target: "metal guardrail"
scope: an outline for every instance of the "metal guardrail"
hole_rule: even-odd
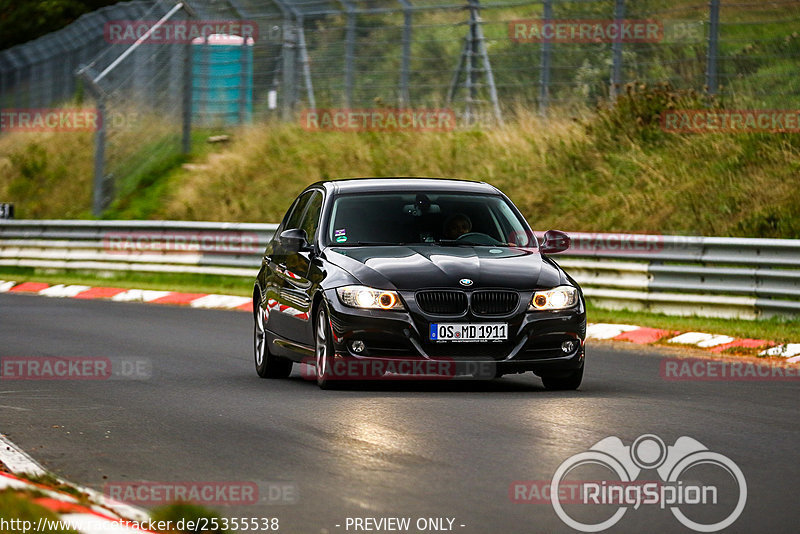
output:
[[[678,315],[756,318],[800,315],[800,240],[609,234],[571,233],[572,245],[568,252],[556,256],[557,261],[581,284],[588,299],[599,307],[650,311]],[[276,229],[277,224],[149,221],[0,220],[0,266],[103,271],[198,273],[232,276],[254,276],[259,265],[261,253]]]
[[[559,263],[582,285],[587,298],[600,307],[651,311],[675,315],[691,315],[745,318],[749,319],[800,315],[800,240],[618,234],[599,234],[571,233],[572,247],[558,258]]]
[[[259,265],[261,254],[278,225],[272,224],[160,221],[87,221],[65,220],[10,220],[0,222],[0,266],[32,267],[36,268],[102,271],[161,272],[224,275],[229,276],[254,276]]]

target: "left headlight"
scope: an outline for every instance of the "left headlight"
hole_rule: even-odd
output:
[[[578,301],[578,292],[576,288],[572,286],[559,286],[555,288],[547,290],[536,291],[533,296],[529,305],[529,311],[548,310],[555,310],[566,309],[574,306]]]
[[[395,310],[402,310],[404,307],[396,291],[384,290],[372,288],[365,286],[344,286],[336,289],[338,295],[340,300],[344,305],[357,308],[372,309]]]

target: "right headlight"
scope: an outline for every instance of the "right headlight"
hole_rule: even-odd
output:
[[[577,288],[570,286],[559,286],[548,290],[541,290],[535,292],[528,307],[529,311],[550,310],[557,310],[566,309],[574,306],[578,301],[578,293]]]
[[[336,289],[341,302],[347,306],[351,307],[368,309],[397,310],[403,310],[404,307],[396,291],[384,290],[363,286],[345,286]]]

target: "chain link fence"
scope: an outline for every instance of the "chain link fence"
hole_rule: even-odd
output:
[[[800,82],[795,72],[800,54],[800,0],[725,0],[664,2],[652,0],[200,0],[159,0],[124,2],[84,16],[65,29],[0,53],[0,106],[5,110],[55,106],[90,96],[100,115],[95,155],[95,213],[101,213],[113,199],[142,184],[189,150],[192,131],[201,127],[269,119],[295,121],[302,110],[330,108],[451,108],[462,124],[508,120],[519,110],[536,110],[546,116],[610,102],[631,82],[652,84],[668,82],[671,87],[715,94],[730,108],[792,109],[800,104]],[[181,24],[198,31],[199,38],[176,38],[174,33]],[[216,34],[238,35],[238,40],[209,37]]]

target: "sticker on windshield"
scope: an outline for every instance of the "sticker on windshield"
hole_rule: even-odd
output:
[[[336,242],[341,243],[348,241],[346,236],[340,236],[336,238]]]
[[[344,229],[336,229],[334,232],[335,241],[339,243],[347,242],[346,229],[342,228]]]

